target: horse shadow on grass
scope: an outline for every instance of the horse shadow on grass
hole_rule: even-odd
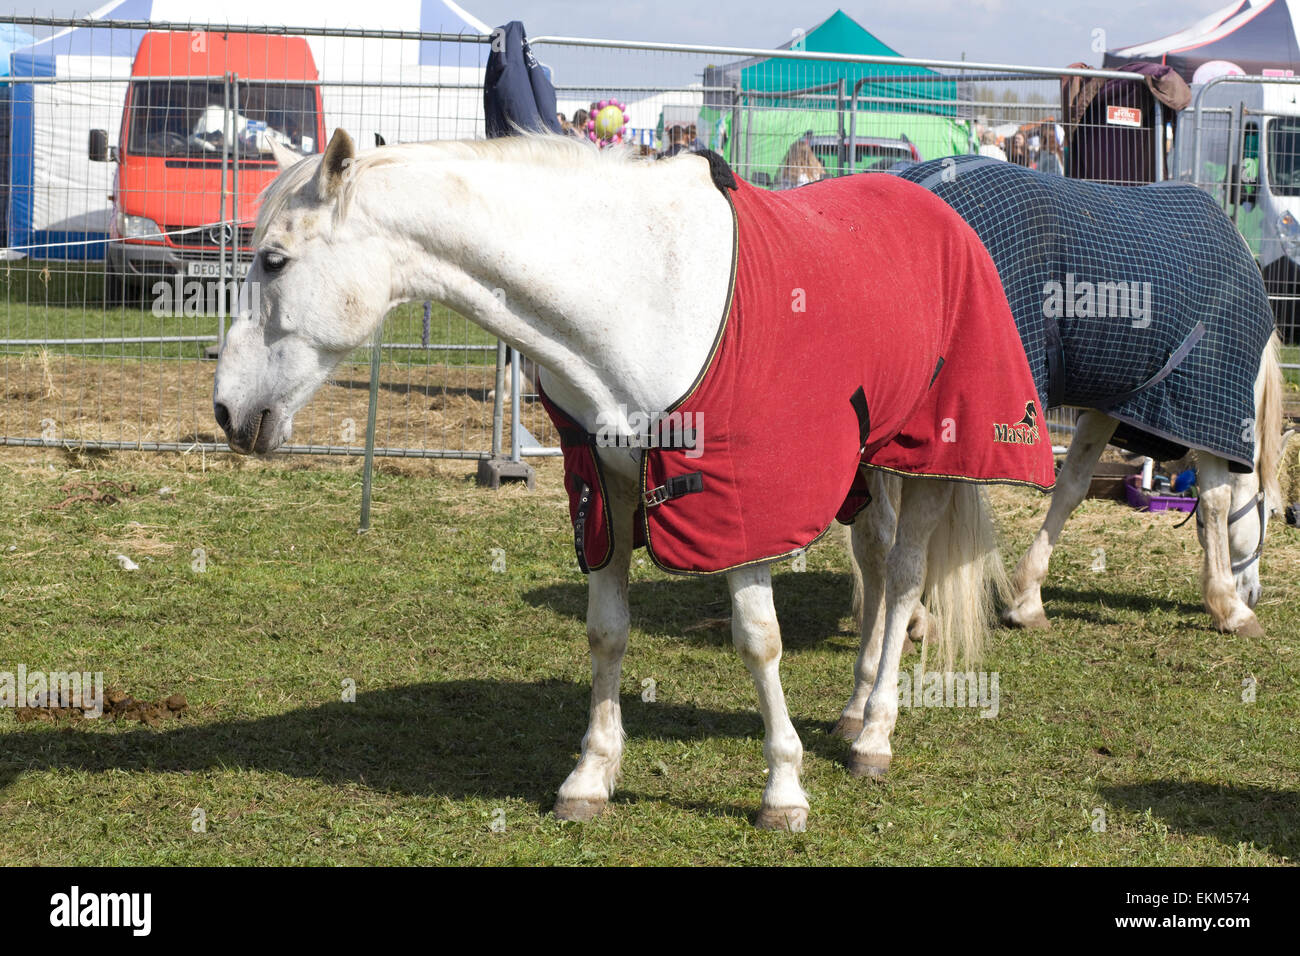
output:
[[[1257,786],[1216,784],[1197,781],[1157,780],[1143,783],[1101,787],[1100,792],[1109,802],[1136,813],[1150,812],[1181,833],[1211,836],[1232,849],[1244,843],[1295,862],[1300,859],[1300,793]]]
[[[678,577],[630,583],[629,606],[632,626],[641,632],[709,646],[731,646],[730,616],[731,604],[725,576],[706,577]],[[852,584],[848,573],[811,571],[776,574],[773,583],[774,603],[785,649],[817,646],[832,636],[847,636],[857,641],[857,632],[848,628]],[[587,586],[585,582],[563,582],[527,591],[521,596],[530,606],[542,608],[584,623],[587,610]]]
[[[1042,590],[1044,607],[1049,617],[1060,617],[1098,625],[1110,625],[1121,623],[1125,614],[1149,615],[1157,611],[1192,616],[1203,614],[1203,609],[1199,604],[1152,595],[1143,591],[1086,589],[1047,585]]]
[[[283,774],[333,785],[359,784],[374,790],[404,795],[521,799],[549,812],[560,783],[574,765],[587,718],[589,686],[554,679],[535,682],[468,680],[416,684],[357,694],[356,701],[313,704],[271,717],[230,720],[155,730],[143,727],[95,732],[27,724],[0,735],[0,793],[27,771],[72,770],[99,773],[114,771],[187,774],[234,768]],[[753,738],[756,788],[761,787],[763,721],[755,710],[723,711],[667,702],[643,703],[637,695],[623,695],[622,704],[628,738],[691,741],[718,737]],[[846,745],[824,733],[825,726],[802,720],[799,732],[811,749],[825,750],[829,759],[842,759]],[[745,808],[727,805],[713,808],[724,814],[745,813]],[[622,791],[615,799],[636,800],[639,795]]]

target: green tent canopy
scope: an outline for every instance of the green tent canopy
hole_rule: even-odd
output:
[[[836,137],[843,161],[835,163],[835,174],[867,168],[849,156],[848,141],[852,132],[860,145],[864,139],[908,141],[922,160],[974,151],[967,122],[957,119],[958,79],[923,67],[839,62],[779,57],[755,57],[705,69],[698,133],[705,145],[722,152],[745,176],[776,181],[786,152],[798,140],[811,134],[821,153],[826,137]],[[839,9],[826,20],[780,47],[785,50],[899,57],[897,52]]]
[[[869,108],[884,111],[930,112],[950,116],[955,114],[956,82],[932,70],[920,67],[761,57],[704,69],[705,106],[725,109],[735,105],[737,94],[741,105],[777,107],[793,106],[837,109],[837,90],[842,89],[844,98],[851,99],[856,87],[860,98],[869,100]],[[837,9],[828,19],[778,48],[811,52],[899,57],[898,53],[842,11]],[[820,95],[778,96],[773,94],[804,92],[819,87],[826,88]],[[921,100],[926,102],[892,103],[888,100]]]

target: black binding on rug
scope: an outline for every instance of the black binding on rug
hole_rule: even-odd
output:
[[[709,163],[711,177],[715,186],[721,191],[725,189],[736,190],[738,186],[735,175],[726,160],[716,152],[706,149],[694,151]]]

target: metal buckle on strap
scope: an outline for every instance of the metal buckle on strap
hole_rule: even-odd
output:
[[[646,507],[653,507],[675,498],[681,497],[688,494],[702,492],[702,475],[699,471],[677,476],[667,480],[665,484],[645,492],[643,501]]]

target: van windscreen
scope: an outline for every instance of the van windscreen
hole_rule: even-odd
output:
[[[1300,195],[1300,119],[1286,117],[1276,119],[1270,123],[1268,137],[1268,167],[1270,191],[1277,195],[1289,196]]]
[[[127,152],[137,155],[221,160],[224,145],[232,145],[237,136],[240,159],[270,160],[272,139],[301,153],[310,155],[321,149],[317,139],[316,87],[310,84],[246,81],[238,81],[238,110],[226,108],[226,83],[219,79],[166,79],[132,81]]]

